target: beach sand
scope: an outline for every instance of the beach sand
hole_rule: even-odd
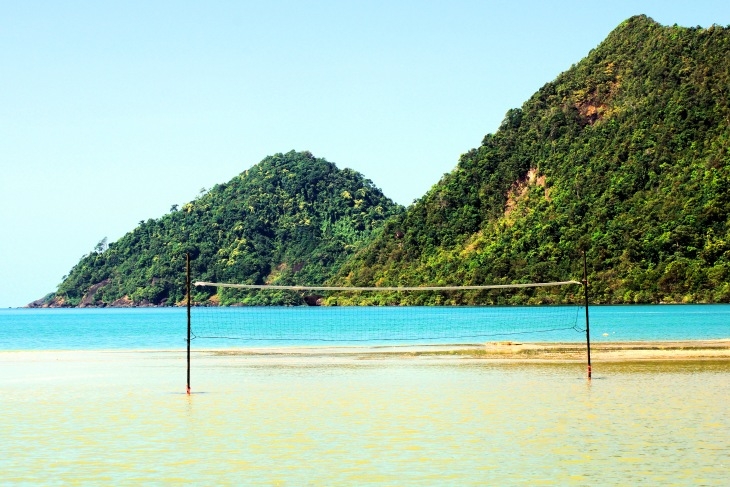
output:
[[[268,361],[285,362],[289,359],[299,362],[303,360],[315,363],[321,361],[354,362],[365,360],[437,360],[441,362],[471,360],[512,363],[538,363],[542,362],[565,363],[585,362],[587,356],[585,343],[575,342],[556,343],[544,342],[497,341],[478,344],[367,346],[310,346],[210,349],[192,349],[192,360],[220,357],[236,357],[263,363]],[[659,361],[685,361],[730,360],[730,339],[712,340],[658,341],[624,342],[600,342],[591,344],[591,359],[594,364],[606,362]],[[0,351],[0,362],[37,361],[74,362],[80,360],[111,362],[129,360],[135,357],[154,356],[160,359],[165,358],[184,360],[184,350],[62,350],[56,351],[45,350],[41,351]]]
[[[303,358],[308,357],[313,359],[326,357],[355,360],[411,358],[468,359],[528,363],[545,361],[570,363],[586,361],[586,343],[553,343],[500,341],[480,344],[356,347],[294,347],[211,350],[197,351],[198,354],[218,356],[236,356],[262,359],[292,357]],[[655,360],[665,361],[680,360],[684,361],[705,360],[730,360],[730,339],[716,340],[658,341],[632,342],[603,342],[591,344],[591,354],[592,362],[617,362]]]
[[[192,349],[192,395],[185,394],[186,350],[0,351],[0,395],[3,407],[0,425],[7,454],[0,459],[3,483],[29,485],[67,484],[114,485],[166,484],[235,485],[553,485],[726,485],[730,428],[729,410],[730,341],[596,343],[593,347],[593,380],[585,379],[585,344],[499,342],[465,345],[402,347],[312,347],[212,350]]]

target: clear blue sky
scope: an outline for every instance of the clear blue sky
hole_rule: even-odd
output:
[[[54,290],[65,274],[105,236],[113,242],[147,218],[159,218],[173,206],[193,199],[201,189],[226,181],[270,154],[304,149],[339,165],[360,171],[397,202],[408,205],[456,166],[459,155],[479,145],[485,133],[495,132],[507,109],[518,107],[540,87],[583,58],[622,21],[641,12],[663,24],[691,26],[730,25],[729,0],[595,1],[275,1],[0,1],[0,230],[0,307],[21,306]]]

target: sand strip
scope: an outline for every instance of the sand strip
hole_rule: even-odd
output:
[[[477,344],[382,346],[312,346],[217,349],[193,349],[193,358],[211,357],[235,357],[277,361],[288,358],[305,359],[335,359],[339,361],[363,360],[431,358],[436,359],[477,359],[512,362],[582,362],[586,360],[586,343],[555,343],[500,341]],[[659,341],[627,342],[607,342],[591,343],[591,362],[668,361],[676,360],[689,361],[721,360],[730,361],[730,339],[713,340]],[[93,361],[126,360],[148,357],[184,360],[184,350],[93,350],[63,351],[0,351],[0,362],[33,361],[45,361],[51,359],[55,361]]]
[[[525,343],[513,341],[502,341],[478,344],[360,347],[295,347],[206,350],[198,352],[208,355],[219,356],[278,357],[335,357],[357,359],[432,357],[505,360],[518,362],[545,361],[567,362],[582,361],[586,359],[586,343]],[[730,339],[716,340],[660,341],[632,342],[604,342],[591,344],[591,360],[605,362],[645,360],[730,360]]]

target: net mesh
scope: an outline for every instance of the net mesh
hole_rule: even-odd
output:
[[[583,324],[580,318],[584,309],[579,303],[578,293],[548,292],[544,290],[571,286],[578,292],[577,281],[499,286],[470,286],[395,288],[359,288],[239,285],[199,282],[196,287],[215,288],[216,292],[205,303],[216,304],[222,294],[227,293],[226,299],[236,304],[228,306],[196,306],[191,309],[192,337],[247,341],[260,344],[265,342],[294,344],[326,342],[343,344],[366,342],[399,343],[454,343],[521,334],[581,332]],[[561,304],[513,305],[508,303],[524,301],[526,292],[539,296],[539,301],[546,301],[545,296],[560,296]]]

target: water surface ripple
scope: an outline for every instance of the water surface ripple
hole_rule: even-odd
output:
[[[726,361],[597,364],[594,381],[586,382],[581,364],[499,364],[475,360],[413,358],[332,361],[285,357],[252,360],[245,356],[195,355],[192,396],[181,394],[184,384],[184,357],[177,352],[0,352],[3,453],[0,463],[4,484],[56,484],[83,483],[121,485],[164,483],[275,485],[726,485],[730,444],[730,364]]]

